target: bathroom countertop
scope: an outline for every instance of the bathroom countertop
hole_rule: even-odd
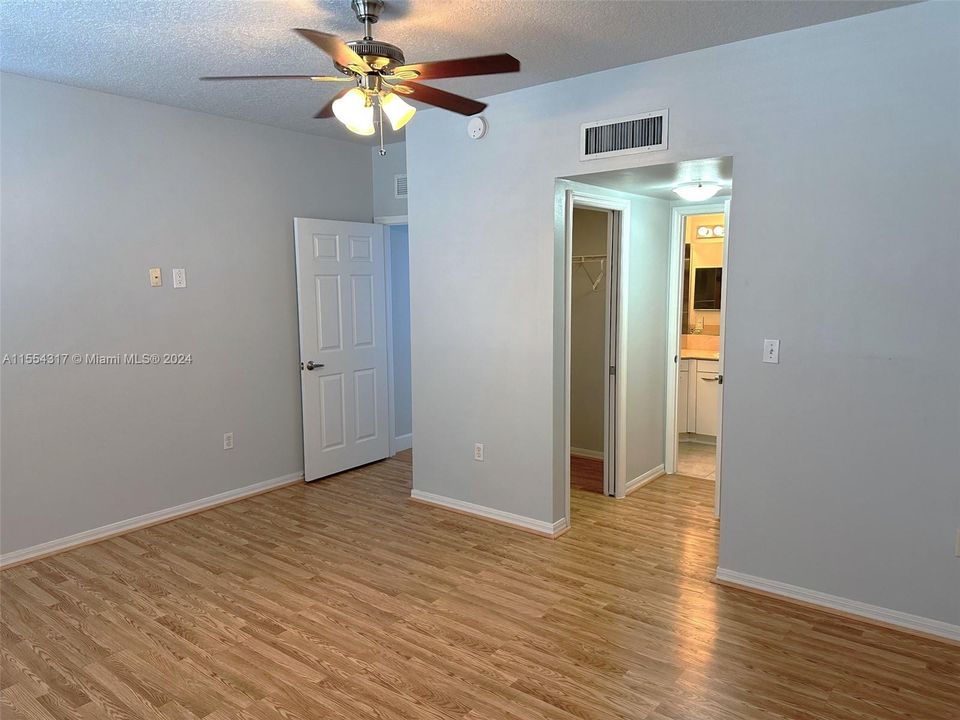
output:
[[[687,348],[681,350],[680,355],[681,359],[689,359],[712,360],[716,361],[719,360],[719,352],[699,349],[685,349]]]

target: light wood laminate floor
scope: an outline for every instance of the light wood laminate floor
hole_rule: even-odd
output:
[[[604,490],[604,460],[575,456],[570,456],[570,467],[571,487],[578,490],[586,491],[603,494]]]
[[[711,514],[712,484],[676,476],[662,478],[620,502],[586,491],[573,490],[573,529],[556,541],[409,501],[410,459],[387,461],[314,484],[294,486],[12,569],[2,574],[2,718],[137,718],[243,720],[399,718],[540,720],[627,718],[670,720],[923,718],[956,720],[960,706],[960,649],[714,585],[717,528]]]

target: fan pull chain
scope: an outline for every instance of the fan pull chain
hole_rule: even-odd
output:
[[[379,143],[380,141],[379,155],[382,157],[386,155],[386,151],[384,146],[383,135],[383,114],[382,103],[378,100],[377,104],[379,115]]]

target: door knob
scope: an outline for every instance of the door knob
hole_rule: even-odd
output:
[[[307,370],[312,370],[325,367],[322,363],[316,363],[313,361],[308,361],[305,366]]]

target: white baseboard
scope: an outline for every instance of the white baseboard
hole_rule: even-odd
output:
[[[421,502],[466,514],[472,515],[514,527],[550,537],[557,537],[570,527],[567,518],[551,523],[472,503],[414,489],[411,493],[411,499]]]
[[[0,569],[37,559],[77,547],[171,520],[272,490],[283,486],[292,484],[303,479],[303,472],[297,472],[210,496],[176,506],[135,517],[0,555]]]
[[[571,447],[570,452],[572,456],[593,459],[604,460],[604,452],[587,449]]]
[[[393,443],[393,450],[394,454],[412,448],[413,444],[413,437],[412,432],[404,435],[396,436]]]
[[[725,569],[717,568],[716,579],[719,583],[737,586],[797,601],[803,604],[815,606],[834,613],[862,618],[877,624],[899,628],[960,643],[960,625],[955,625],[937,620],[885,608],[780,582]]]
[[[664,464],[661,464],[636,477],[626,483],[625,494],[628,494],[646,485],[665,474]]]

